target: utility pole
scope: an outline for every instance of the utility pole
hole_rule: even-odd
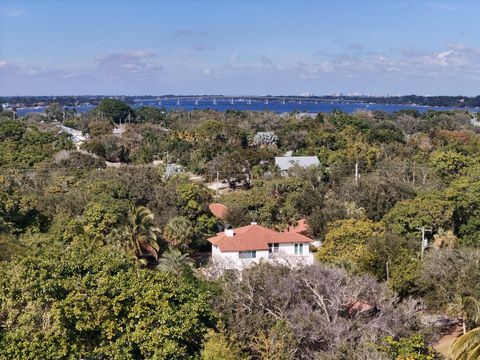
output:
[[[421,260],[423,260],[423,257],[425,249],[428,247],[428,239],[425,238],[425,232],[432,232],[432,229],[425,229],[425,227],[423,226],[416,229],[419,230],[420,230],[422,234],[421,247]]]
[[[216,195],[218,198],[219,194],[219,173],[217,170],[216,175]]]
[[[355,184],[358,185],[359,173],[358,165],[358,161],[356,161],[355,166]]]

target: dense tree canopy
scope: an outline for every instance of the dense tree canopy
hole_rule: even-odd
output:
[[[2,326],[0,336],[1,358],[7,359],[16,358],[28,359],[49,358],[85,358],[164,359],[193,358],[200,349],[198,339],[202,337],[210,323],[211,315],[208,305],[208,294],[187,281],[162,272],[140,270],[119,253],[108,249],[76,246],[62,249],[50,248],[50,254],[43,256],[29,256],[2,267],[0,279],[0,314]]]
[[[442,333],[452,331],[436,325],[428,332],[422,323],[433,317],[468,330],[480,324],[480,291],[478,284],[480,230],[480,136],[465,112],[358,112],[350,115],[338,111],[314,116],[297,113],[279,115],[268,112],[195,110],[190,112],[168,111],[147,107],[133,108],[118,100],[104,99],[96,110],[83,114],[70,113],[61,99],[45,113],[14,119],[7,110],[0,115],[0,349],[0,358],[32,358],[287,359],[432,359],[431,345]],[[243,226],[253,221],[279,231],[293,231],[305,218],[308,225],[306,233],[317,242],[314,267],[292,269],[262,264],[237,277],[234,272],[217,279],[209,264],[210,246],[206,240],[228,225]],[[305,168],[294,166],[282,174],[275,165],[275,157],[286,154],[318,156],[321,165]],[[228,207],[224,219],[217,219],[208,208],[215,201]],[[425,242],[421,244],[421,227],[425,228]],[[222,188],[215,192],[217,176]]]
[[[96,107],[95,111],[100,117],[108,119],[116,123],[123,123],[133,117],[134,114],[132,110],[129,105],[119,100],[113,99],[105,99],[100,102],[100,104]]]

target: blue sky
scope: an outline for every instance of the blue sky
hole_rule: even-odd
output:
[[[274,94],[296,94],[307,92],[320,95],[334,92],[371,94],[476,95],[480,93],[480,0],[350,0],[172,0],[168,1],[140,0],[47,0],[15,1],[3,0],[0,4],[0,95],[137,94]]]

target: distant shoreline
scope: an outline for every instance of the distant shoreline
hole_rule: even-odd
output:
[[[119,99],[131,105],[140,104],[144,102],[160,104],[171,101],[190,102],[199,102],[205,104],[209,102],[213,105],[218,102],[232,101],[242,103],[249,101],[270,103],[275,102],[284,103],[297,103],[299,108],[308,103],[322,102],[323,103],[346,104],[356,103],[370,105],[399,106],[405,106],[417,108],[428,107],[476,109],[477,112],[480,107],[480,96],[473,97],[461,96],[421,96],[415,95],[393,96],[362,96],[340,95],[309,96],[281,95],[277,96],[269,95],[264,96],[256,95],[162,95],[110,96],[104,95],[58,96],[0,96],[0,103],[19,108],[43,107],[51,103],[58,103],[63,106],[84,106],[88,104],[94,106],[98,104],[102,99],[109,98]]]
[[[161,101],[145,100],[140,102],[136,102],[131,106],[135,109],[144,106],[149,106],[163,109],[167,111],[181,111],[212,110],[221,112],[230,111],[252,111],[256,112],[269,111],[275,113],[308,113],[312,114],[321,113],[329,113],[336,110],[342,111],[346,113],[353,113],[357,111],[383,111],[389,113],[394,113],[400,111],[415,111],[422,113],[429,111],[447,111],[456,110],[473,112],[474,113],[479,112],[480,108],[460,107],[449,107],[420,105],[384,104],[360,102],[353,103],[345,101],[330,102],[324,101],[318,101],[317,103],[310,101],[300,103],[288,102],[284,103],[277,101],[269,101],[268,103],[257,100],[249,102],[241,101],[222,99],[217,99],[214,104],[211,100],[203,100],[199,101],[191,100],[165,100]],[[16,108],[16,112],[17,116],[23,116],[29,113],[44,113],[46,106],[37,106],[35,107],[20,107]],[[78,113],[84,113],[94,109],[96,105],[90,104],[80,104],[74,107]]]

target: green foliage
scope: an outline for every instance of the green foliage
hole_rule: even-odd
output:
[[[96,120],[98,121],[92,121],[88,123],[88,134],[89,134],[91,138],[96,138],[101,136],[104,135],[112,133],[113,129],[113,124],[108,121],[102,121]]]
[[[0,265],[1,267],[1,262],[6,261],[10,261],[14,256],[19,256],[24,253],[26,249],[13,235],[9,235],[5,233],[0,233]]]
[[[2,330],[0,338],[0,359],[47,359],[58,358],[69,359],[88,358],[131,359],[194,359],[200,352],[201,342],[211,318],[208,302],[208,294],[193,284],[166,273],[139,269],[120,254],[109,249],[82,247],[76,246],[61,252],[53,250],[43,257],[28,257],[2,267],[0,279],[0,322]]]
[[[120,224],[127,214],[129,206],[129,202],[125,200],[118,200],[108,196],[103,196],[98,199],[87,204],[86,208],[82,216],[83,220],[85,233],[91,238],[103,241],[105,237],[115,226]]]
[[[148,106],[144,106],[135,110],[135,121],[137,122],[144,123],[146,122],[158,124],[164,124],[166,118],[165,113],[165,111],[163,111],[157,108]]]
[[[14,184],[14,182],[0,175],[0,233],[5,232],[10,232],[16,234],[28,231],[34,232],[39,231],[45,227],[46,223],[46,219],[37,208],[37,200],[30,194],[24,194],[19,187]]]
[[[448,181],[454,178],[459,175],[459,172],[473,162],[471,158],[470,158],[454,151],[439,151],[432,154],[430,161],[437,174],[446,181]]]
[[[186,254],[181,254],[180,250],[174,248],[170,248],[163,253],[161,258],[160,258],[156,267],[158,270],[174,274],[177,276],[180,276],[191,271],[194,265],[194,261]]]
[[[83,143],[81,147],[88,152],[104,158],[106,158],[106,150],[105,146],[100,139],[92,139]]]
[[[304,191],[311,191],[307,189],[308,183],[300,178],[293,177],[289,178],[281,178],[268,181],[257,181],[252,189],[244,192],[234,193],[224,198],[225,205],[229,208],[229,212],[227,216],[227,222],[235,226],[248,224],[250,222],[255,221],[265,226],[283,228],[294,224],[301,216],[301,210],[304,205]]]
[[[366,244],[373,237],[383,235],[384,229],[383,224],[365,220],[348,219],[336,221],[329,225],[330,228],[320,249],[316,254],[317,259],[323,262],[327,262],[353,270],[358,271],[368,266],[370,262],[374,261],[374,254],[368,251]]]
[[[222,285],[227,293],[216,292],[215,307],[227,326],[211,337],[212,358],[237,354],[234,350],[219,356],[223,349],[242,349],[250,356],[275,358],[378,359],[387,357],[373,348],[391,333],[397,341],[389,345],[391,352],[408,347],[408,335],[420,330],[408,297],[415,296],[431,310],[463,318],[467,327],[477,326],[476,304],[480,298],[477,249],[480,243],[480,167],[475,159],[480,155],[480,136],[474,132],[465,112],[340,113],[319,114],[316,119],[300,114],[279,115],[267,112],[168,111],[145,107],[134,111],[122,102],[107,100],[87,116],[73,117],[63,103],[50,106],[47,123],[44,116],[30,116],[22,121],[11,121],[11,113],[5,113],[0,122],[0,259],[2,264],[0,303],[0,348],[8,350],[4,358],[198,358],[204,329],[194,335],[186,350],[173,351],[192,322],[174,314],[178,307],[168,309],[168,320],[157,318],[171,301],[178,305],[165,281],[187,286],[200,293],[221,283],[199,283],[188,256],[202,262],[211,247],[205,239],[218,231],[218,222],[207,209],[214,195],[203,185],[189,181],[187,176],[164,177],[164,167],[137,166],[161,159],[173,162],[210,183],[217,175],[230,186],[217,201],[228,206],[227,222],[237,227],[254,221],[281,230],[306,217],[310,234],[324,243],[316,255],[330,266],[291,270],[270,268],[249,273]],[[297,155],[319,155],[322,166],[309,169],[293,168],[283,177],[275,171],[274,157],[291,150]],[[74,148],[66,133],[62,135],[49,121],[62,117],[65,109],[65,120],[93,137],[82,146],[101,158],[64,150]],[[434,230],[426,236],[431,240],[459,239],[455,247],[428,248],[423,261],[419,260],[421,225]],[[250,140],[258,133],[278,135],[276,146],[253,148]],[[105,169],[104,159],[114,162],[135,162],[132,166]],[[111,134],[112,123],[129,121],[123,134]],[[188,255],[167,247],[166,239],[183,248],[188,244]],[[354,164],[359,163],[360,181],[354,182]],[[86,254],[78,245],[95,246]],[[343,266],[360,277],[332,267]],[[357,315],[352,308],[370,309]],[[158,337],[170,333],[168,343]],[[116,302],[109,308],[106,304],[111,298]],[[373,274],[381,285],[364,273]]]
[[[480,181],[478,177],[480,173],[480,167],[476,165],[467,170],[466,174],[453,181],[446,190],[446,197],[455,205],[454,214],[454,229],[460,236],[460,244],[479,246],[480,242],[480,203],[479,199],[480,195]]]
[[[172,234],[171,239],[175,242],[174,238],[182,239],[179,244],[189,244],[194,248],[199,248],[203,247],[207,236],[213,234],[216,230],[217,221],[211,214],[208,209],[208,205],[212,200],[212,195],[206,187],[193,183],[179,179],[171,181],[175,188],[175,192],[177,196],[176,201],[176,206],[181,217],[174,221],[179,222],[179,232],[170,226],[169,234]],[[174,235],[178,232],[178,236]]]
[[[405,235],[414,233],[418,233],[418,227],[424,226],[436,232],[440,228],[451,228],[453,224],[453,217],[454,207],[452,202],[448,200],[440,193],[429,193],[431,194],[420,195],[415,198],[398,202],[389,213],[385,215],[384,220],[388,228],[392,230],[395,234],[401,235]]]
[[[240,360],[247,358],[243,355],[242,355],[240,347],[223,333],[210,330],[207,335],[201,355],[201,360]]]
[[[140,206],[130,208],[127,218],[122,227],[117,228],[112,231],[106,239],[106,241],[124,250],[126,254],[134,256],[142,265],[150,265],[155,263],[158,257],[160,250],[159,240],[157,235],[161,230],[154,225],[154,214],[146,207]]]
[[[419,281],[421,265],[418,255],[419,249],[418,242],[405,238],[386,233],[384,236],[374,236],[367,241],[367,254],[370,254],[370,262],[363,265],[362,270],[369,272],[376,276],[380,281],[384,281],[388,280],[389,287],[399,294],[402,298],[418,294]]]
[[[385,338],[386,346],[380,347],[380,350],[386,352],[392,359],[399,360],[434,360],[436,356],[432,348],[426,345],[422,336],[417,334],[413,334],[413,335],[406,337],[401,338],[397,340],[390,336]]]
[[[345,184],[341,190],[346,193],[346,199],[353,202],[364,209],[368,218],[379,222],[386,213],[400,201],[415,197],[415,193],[412,187],[404,181],[391,177],[366,174],[368,175],[361,177],[357,185],[352,181]]]
[[[100,102],[100,104],[95,108],[94,112],[100,116],[110,120],[117,124],[121,122],[124,123],[127,119],[130,114],[131,118],[134,114],[132,109],[125,103],[121,101],[114,99],[105,99]]]
[[[194,235],[194,227],[191,221],[187,218],[183,216],[178,216],[171,219],[167,224],[164,229],[163,234],[166,240],[170,243],[172,247],[177,248],[188,248],[191,242]]]
[[[69,149],[73,148],[73,144],[64,135],[51,132],[40,131],[35,127],[27,127],[23,124],[11,121],[2,121],[0,124],[0,167],[23,167],[35,165],[50,157],[56,152],[63,149]]]

